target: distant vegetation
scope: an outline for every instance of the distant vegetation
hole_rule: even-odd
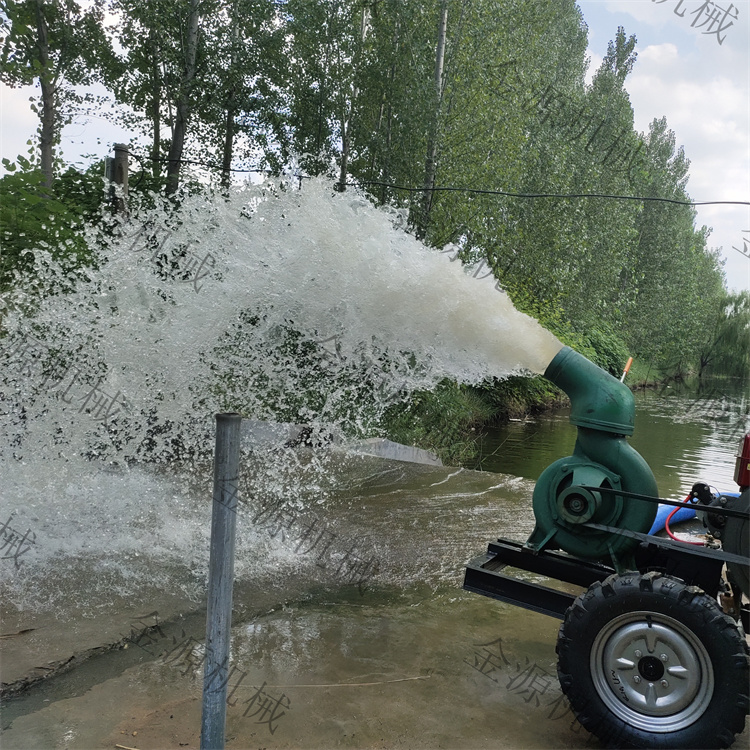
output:
[[[33,269],[33,250],[43,245],[72,266],[87,263],[76,228],[97,216],[104,194],[100,164],[83,174],[61,163],[56,156],[61,127],[76,113],[94,110],[141,130],[149,146],[133,145],[131,191],[143,193],[154,188],[174,195],[191,180],[191,161],[207,165],[217,188],[228,187],[231,167],[278,173],[293,166],[305,174],[329,174],[341,191],[358,184],[377,203],[406,208],[411,232],[438,249],[452,242],[464,263],[484,262],[520,309],[536,317],[562,339],[616,374],[631,354],[645,377],[716,373],[747,377],[750,367],[750,296],[728,293],[718,251],[707,246],[709,229],[697,226],[686,188],[690,163],[664,118],[654,120],[646,133],[636,132],[625,83],[636,62],[635,38],[619,28],[590,84],[585,83],[587,28],[574,0],[428,0],[419,3],[387,0],[99,0],[83,5],[71,0],[0,0],[2,80],[9,85],[38,84],[40,125],[30,160],[18,159],[15,171],[0,179],[0,216],[3,248],[0,289],[24,282]],[[412,406],[421,415],[411,437],[438,448],[455,427],[462,436],[474,426],[549,398],[546,386],[495,384],[476,390],[448,383],[434,394],[417,398]],[[114,109],[80,95],[74,85],[98,82],[108,88]],[[404,435],[410,430],[394,415],[391,430]],[[577,196],[638,196],[644,200]],[[437,423],[423,415],[440,413]]]

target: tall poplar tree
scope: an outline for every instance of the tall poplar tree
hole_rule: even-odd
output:
[[[74,0],[0,0],[0,33],[2,33],[0,57],[0,80],[12,87],[35,84],[40,88],[39,102],[34,108],[40,119],[39,134],[39,161],[46,187],[51,189],[55,174],[55,149],[59,142],[61,129],[77,111],[81,100],[71,88],[76,85],[90,84],[101,79],[103,67],[111,63],[111,52],[102,29],[103,9],[101,1],[97,0],[83,8]]]
[[[122,22],[117,31],[118,41],[124,50],[121,58],[122,76],[112,84],[117,98],[141,115],[140,123],[152,137],[150,153],[154,177],[162,174],[161,164],[166,163],[166,191],[171,195],[178,189],[186,141],[189,137],[199,97],[205,95],[198,85],[205,58],[202,48],[201,18],[215,11],[215,1],[209,0],[112,0],[112,10],[118,14]],[[164,127],[171,131],[166,143],[163,134]]]

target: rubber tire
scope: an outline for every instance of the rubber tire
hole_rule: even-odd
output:
[[[568,608],[557,640],[558,674],[561,686],[581,724],[609,747],[626,748],[727,748],[733,743],[735,735],[743,731],[750,701],[750,657],[745,639],[732,619],[723,613],[716,602],[696,587],[686,585],[678,579],[654,571],[642,575],[637,573],[611,576],[601,583],[596,582]],[[598,635],[607,624],[619,616],[638,611],[652,612],[672,618],[695,635],[707,652],[714,674],[714,690],[704,710],[690,725],[669,732],[654,732],[635,728],[614,713],[602,699],[593,679],[590,658]]]

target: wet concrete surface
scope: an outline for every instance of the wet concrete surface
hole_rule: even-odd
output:
[[[233,628],[233,662],[227,718],[227,748],[318,748],[341,747],[374,748],[559,748],[598,747],[598,743],[573,720],[556,679],[554,646],[558,623],[552,619],[460,591],[435,592],[420,587],[409,591],[375,590],[360,596],[358,590],[288,607]],[[128,668],[120,675],[100,682],[81,695],[51,702],[15,720],[2,739],[5,748],[112,748],[118,744],[141,749],[199,747],[202,656],[200,647],[176,647],[171,638],[157,638],[150,648],[167,647],[170,651],[157,659]]]

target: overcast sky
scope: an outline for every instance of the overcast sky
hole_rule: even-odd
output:
[[[691,162],[688,189],[694,201],[750,201],[750,0],[705,2],[701,0],[578,0],[589,30],[590,75],[598,66],[619,26],[637,37],[638,60],[626,84],[635,113],[635,128],[646,133],[651,120],[664,115]],[[728,284],[733,289],[750,289],[750,206],[724,206],[698,206],[697,224],[714,228],[708,243],[713,247],[722,247]],[[133,134],[98,117],[79,118],[63,132],[62,147],[65,160],[84,166],[91,162],[87,155],[106,156],[114,142],[127,142]],[[12,159],[28,150],[26,142],[36,130],[38,120],[29,108],[29,97],[34,96],[34,89],[12,90],[0,85],[0,150],[2,157]],[[723,25],[710,19],[709,14],[717,15]],[[685,294],[701,292],[687,289]]]
[[[700,12],[705,0],[579,0],[579,6],[589,27],[589,54],[592,59],[590,70],[595,70],[606,52],[608,41],[614,38],[618,26],[623,26],[627,35],[636,35],[638,59],[626,85],[634,111],[636,130],[646,132],[652,119],[664,116],[691,163],[688,191],[694,201],[750,201],[750,0],[731,3],[718,0]],[[732,247],[750,252],[750,206],[698,206],[697,224],[713,227],[708,243],[712,247],[722,247],[728,284],[733,289],[750,289],[750,259]],[[708,33],[712,23],[707,20],[706,10],[724,18],[724,11],[729,11],[723,33]]]

